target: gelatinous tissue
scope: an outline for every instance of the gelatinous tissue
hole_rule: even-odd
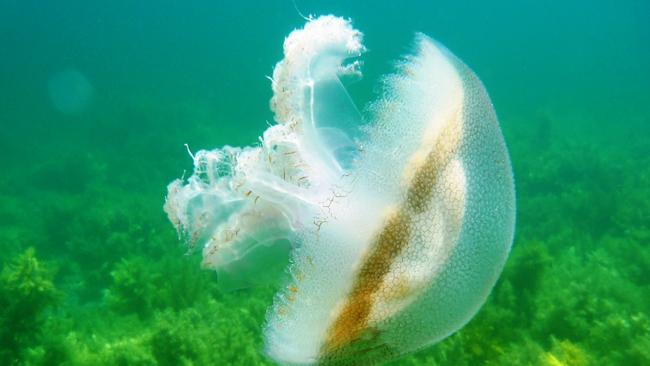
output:
[[[462,327],[480,309],[505,264],[513,238],[515,215],[514,185],[509,157],[491,101],[478,77],[447,49],[423,34],[416,35],[413,53],[398,63],[396,72],[383,80],[383,94],[370,106],[366,125],[340,81],[344,75],[361,75],[359,57],[364,51],[361,34],[348,20],[330,15],[309,20],[303,28],[292,32],[284,41],[284,58],[275,67],[272,79],[273,96],[270,104],[277,123],[267,128],[256,147],[225,147],[193,153],[194,173],[186,180],[177,179],[170,184],[164,209],[180,234],[191,247],[201,246],[204,266],[226,274],[254,270],[259,278],[265,275],[265,260],[257,254],[282,243],[291,242],[288,282],[276,296],[264,328],[266,354],[281,365],[341,364],[369,364],[390,360],[439,341]]]

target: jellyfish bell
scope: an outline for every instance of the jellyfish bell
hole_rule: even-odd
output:
[[[272,79],[273,97],[270,104],[278,123],[265,130],[259,147],[236,148],[228,147],[194,154],[195,173],[186,181],[177,180],[169,184],[165,210],[180,233],[192,246],[202,245],[204,266],[217,270],[248,261],[251,253],[287,238],[292,243],[289,278],[269,310],[264,330],[266,354],[278,363],[288,365],[333,364],[370,364],[393,359],[439,341],[459,329],[478,311],[499,276],[512,244],[515,215],[514,184],[508,155],[490,99],[478,78],[448,50],[425,35],[417,34],[413,53],[399,64],[397,72],[384,80],[384,94],[370,106],[371,122],[361,127],[359,114],[340,81],[341,75],[360,74],[358,58],[363,52],[362,35],[348,20],[328,15],[308,21],[304,28],[292,32],[284,42],[284,59],[276,65]]]

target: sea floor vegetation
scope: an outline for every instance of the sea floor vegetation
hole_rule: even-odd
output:
[[[0,178],[0,365],[258,365],[271,364],[263,355],[261,328],[275,289],[267,285],[227,292],[220,288],[217,273],[200,270],[198,254],[187,253],[162,211],[166,183],[178,175],[177,166],[191,167],[180,138],[190,139],[199,147],[213,147],[227,142],[255,142],[255,129],[236,135],[234,131],[214,130],[214,110],[181,103],[158,104],[139,101],[128,108],[121,105],[96,106],[89,118],[94,128],[82,128],[87,121],[63,121],[80,124],[57,133],[41,131],[42,143],[20,144],[7,132],[0,133],[0,143],[19,157],[25,151],[41,158],[28,162],[2,158],[4,175]],[[624,123],[614,135],[571,134],[559,127],[568,123],[559,113],[545,112],[536,117],[502,119],[515,170],[518,206],[516,241],[504,272],[486,304],[467,326],[446,340],[390,365],[456,365],[650,365],[650,153],[648,141],[650,120],[642,121],[625,131]],[[184,132],[190,120],[192,136]]]

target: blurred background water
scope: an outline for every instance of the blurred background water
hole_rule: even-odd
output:
[[[0,5],[0,251],[0,365],[159,365],[268,364],[261,352],[260,328],[274,289],[259,287],[232,292],[220,291],[215,273],[200,270],[197,256],[187,255],[161,210],[167,183],[192,167],[183,143],[194,149],[253,144],[273,116],[267,105],[272,93],[267,77],[282,56],[283,37],[304,23],[290,0],[224,2],[204,1],[159,1],[65,2],[4,0]],[[442,343],[393,364],[406,365],[650,365],[650,27],[650,2],[644,0],[539,2],[371,1],[295,1],[303,14],[333,14],[352,18],[355,26],[365,34],[364,79],[348,86],[359,107],[375,98],[379,76],[392,71],[395,60],[409,51],[414,32],[424,32],[446,45],[480,76],[493,99],[513,160],[518,200],[517,236],[507,268],[485,307],[467,327]]]

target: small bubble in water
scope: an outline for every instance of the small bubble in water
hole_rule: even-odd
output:
[[[50,99],[54,107],[61,112],[67,114],[76,114],[82,112],[87,108],[91,101],[93,93],[93,87],[85,76],[77,70],[73,69],[66,69],[52,74],[48,82],[48,90]]]

